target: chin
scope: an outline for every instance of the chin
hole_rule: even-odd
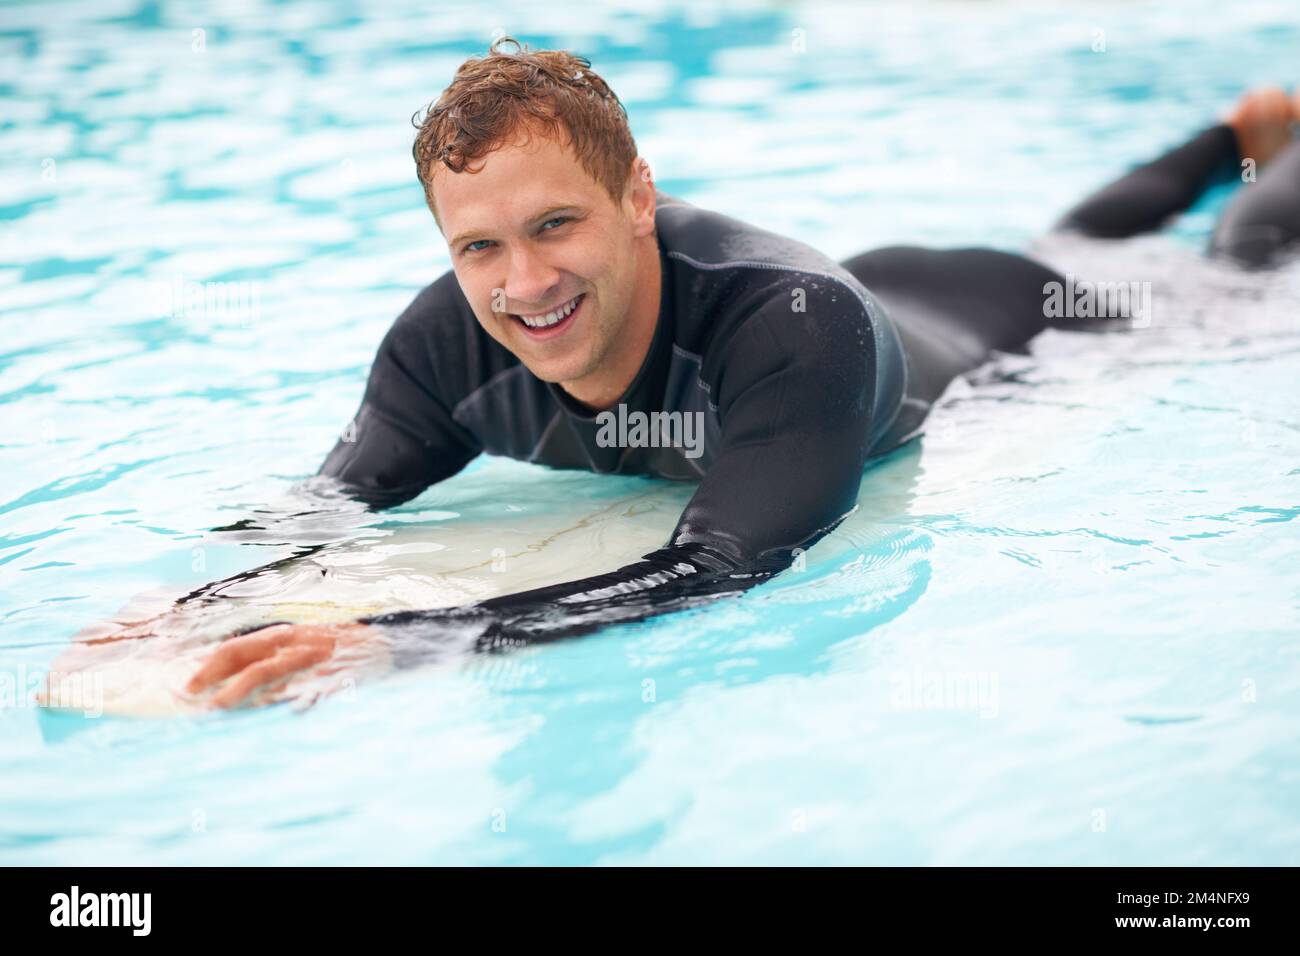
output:
[[[516,352],[515,354],[534,376],[545,382],[558,384],[578,380],[590,372],[585,363],[573,361],[539,361],[525,352]]]

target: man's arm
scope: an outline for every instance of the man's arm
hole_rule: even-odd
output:
[[[225,588],[297,562],[339,540],[350,540],[367,519],[366,509],[390,508],[414,497],[430,485],[457,473],[480,452],[475,438],[455,422],[448,406],[438,395],[431,348],[437,342],[430,325],[453,305],[447,301],[455,279],[449,275],[422,290],[399,316],[384,337],[374,359],[359,410],[314,477],[298,482],[281,501],[211,530],[241,543],[279,546],[296,542],[296,553],[206,584],[170,601],[153,594],[147,606],[124,608],[117,621],[145,629],[186,605],[220,599]],[[77,638],[106,630],[105,625],[85,629]]]
[[[350,648],[374,647],[404,667],[467,645],[487,651],[579,635],[607,626],[698,606],[750,588],[788,567],[797,548],[809,548],[854,508],[872,434],[881,434],[898,407],[875,408],[880,361],[902,361],[895,351],[881,359],[867,305],[852,288],[833,282],[823,285],[806,313],[794,313],[778,296],[749,319],[729,343],[726,366],[712,383],[723,421],[722,447],[665,547],[613,572],[452,608],[376,615],[351,624],[321,626],[279,625],[226,641],[187,686],[195,694],[223,684],[211,701],[217,706],[237,706],[259,687],[273,686]]]
[[[481,451],[473,436],[455,422],[448,404],[440,397],[431,349],[437,340],[431,326],[450,305],[446,297],[454,282],[446,276],[420,291],[386,333],[376,353],[358,412],[314,476],[297,483],[284,507],[267,509],[213,530],[250,543],[283,543],[300,523],[312,522],[312,542],[307,550],[205,585],[177,600],[177,605],[220,595],[223,588],[301,559],[326,546],[331,540],[352,538],[365,511],[394,507],[420,494],[428,486],[457,473]]]
[[[725,368],[713,385],[723,424],[722,446],[665,547],[610,573],[495,598],[462,608],[399,612],[362,619],[387,633],[402,660],[421,656],[419,640],[468,626],[481,630],[477,646],[488,649],[574,636],[615,622],[637,620],[706,602],[747,589],[788,567],[796,549],[808,549],[853,509],[868,451],[869,426],[876,414],[892,415],[895,409],[874,409],[877,357],[870,317],[852,290],[832,283],[801,312],[791,312],[789,298],[778,296],[751,317],[731,341]]]
[[[358,413],[319,469],[319,475],[337,480],[345,493],[375,508],[388,508],[415,497],[430,485],[456,474],[481,451],[473,436],[453,420],[452,411],[436,392],[438,381],[431,352],[431,304],[439,292],[437,283],[425,289],[401,315],[387,333],[378,350]]]
[[[412,498],[429,486],[460,471],[481,450],[473,436],[455,422],[449,404],[440,397],[431,348],[446,344],[431,324],[452,315],[455,278],[449,273],[420,292],[386,334],[374,360],[359,411],[314,478],[298,483],[283,508],[269,508],[212,531],[235,535],[239,541],[283,545],[288,537],[301,537],[300,526],[310,523],[310,544],[291,555],[198,588],[174,600],[151,594],[149,603],[138,602],[123,609],[115,620],[83,629],[59,661],[58,668],[81,669],[87,647],[133,638],[187,630],[186,615],[221,597],[228,587],[298,561],[336,539],[354,536],[362,509],[391,507]],[[347,628],[323,627],[294,630],[290,648],[277,643],[287,627],[260,625],[249,638],[232,637],[195,680],[201,683],[220,671],[212,668],[231,667],[242,674],[214,699],[224,707],[239,703],[267,674],[282,666],[288,671],[320,662],[314,654],[329,654],[350,632]],[[250,645],[260,649],[249,657]]]

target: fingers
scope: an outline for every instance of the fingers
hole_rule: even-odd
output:
[[[278,649],[272,656],[246,667],[215,695],[211,702],[214,707],[229,708],[237,706],[250,694],[261,686],[273,683],[296,672],[328,659],[331,652],[329,647],[321,645],[299,646]]]
[[[255,691],[266,686],[287,683],[287,678],[299,671],[329,662],[337,647],[361,648],[376,634],[369,626],[355,623],[342,625],[272,625],[250,633],[228,639],[211,655],[185,685],[185,693],[195,694],[225,682],[213,695],[209,702],[213,707],[228,708],[240,705]],[[325,673],[338,671],[341,663]]]
[[[206,661],[187,683],[186,690],[191,694],[199,692],[258,662],[271,657],[289,637],[291,630],[287,625],[277,625],[227,640]]]

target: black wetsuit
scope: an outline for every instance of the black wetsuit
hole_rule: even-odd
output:
[[[423,290],[389,330],[378,352],[355,424],[320,469],[376,508],[399,503],[459,471],[482,451],[557,467],[698,481],[698,487],[665,547],[609,573],[451,609],[397,612],[365,621],[432,637],[454,621],[481,627],[480,646],[491,648],[582,633],[616,621],[638,619],[745,589],[784,569],[854,508],[865,463],[918,435],[929,408],[953,378],[986,362],[992,349],[1018,351],[1045,326],[1044,285],[1065,278],[1027,257],[985,249],[885,248],[836,263],[806,245],[659,194],[656,219],[662,275],[661,305],[652,346],[638,375],[618,403],[630,412],[698,414],[705,427],[702,454],[691,458],[682,447],[610,447],[598,440],[600,422],[556,385],[542,382],[480,328],[451,271]],[[1063,220],[1060,227],[1102,236],[1130,235],[1151,228],[1190,203],[1237,158],[1228,128],[1216,127],[1088,199]]]
[[[808,549],[855,507],[864,464],[916,436],[931,405],[954,375],[985,362],[991,348],[1016,349],[1044,327],[1041,286],[1057,274],[1023,257],[986,250],[882,249],[840,265],[806,245],[660,194],[655,217],[663,286],[654,339],[639,373],[617,404],[625,415],[670,411],[703,422],[703,443],[696,458],[683,447],[612,447],[600,440],[601,421],[556,385],[541,381],[481,328],[451,271],[421,291],[382,342],[355,422],[320,470],[343,483],[349,492],[379,508],[401,502],[457,472],[482,451],[555,467],[698,481],[697,488],[666,546],[607,574],[485,601],[468,609],[406,612],[366,619],[387,625],[425,626],[459,615],[479,616],[490,626],[489,642],[505,642],[561,636],[743,589],[789,566],[798,549]]]

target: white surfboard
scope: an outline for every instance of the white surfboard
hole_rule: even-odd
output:
[[[160,716],[200,711],[204,702],[188,698],[181,689],[223,636],[270,622],[332,623],[389,611],[455,606],[610,571],[664,545],[694,487],[688,484],[616,479],[612,495],[597,475],[561,473],[491,458],[473,473],[453,479],[419,500],[433,509],[434,520],[394,521],[382,514],[352,515],[353,532],[337,520],[328,537],[340,536],[317,553],[220,587],[221,600],[194,601],[159,616],[126,611],[117,619],[143,621],[76,642],[51,666],[50,678],[37,703],[47,709],[87,715]],[[545,507],[533,506],[525,496],[540,480],[546,482]],[[320,529],[307,521],[301,533],[312,542],[321,537]],[[294,533],[282,526],[269,536],[283,541]],[[507,488],[525,504],[510,504]]]
[[[429,490],[416,503],[420,510],[371,515],[355,508],[277,523],[262,541],[323,545],[320,551],[220,587],[221,600],[193,601],[158,618],[137,612],[118,615],[118,620],[145,622],[74,643],[51,668],[51,680],[38,702],[50,711],[82,714],[151,717],[199,712],[207,705],[182,693],[185,684],[224,636],[270,622],[331,623],[389,611],[453,606],[611,571],[663,546],[695,488],[694,484],[607,477],[548,469],[490,457],[471,470]],[[924,467],[917,443],[873,465],[864,477],[857,510],[816,548],[809,558],[823,563],[868,552],[906,520],[915,495],[925,504],[939,494],[946,509],[963,505],[962,488],[971,488],[972,506],[986,493],[987,483],[1069,454],[1072,442],[1052,429],[1026,429],[997,443],[977,439],[979,420],[963,421],[957,410],[938,410],[928,423]],[[972,394],[972,386],[959,378],[940,403]],[[301,499],[286,504],[285,513],[305,511]]]

